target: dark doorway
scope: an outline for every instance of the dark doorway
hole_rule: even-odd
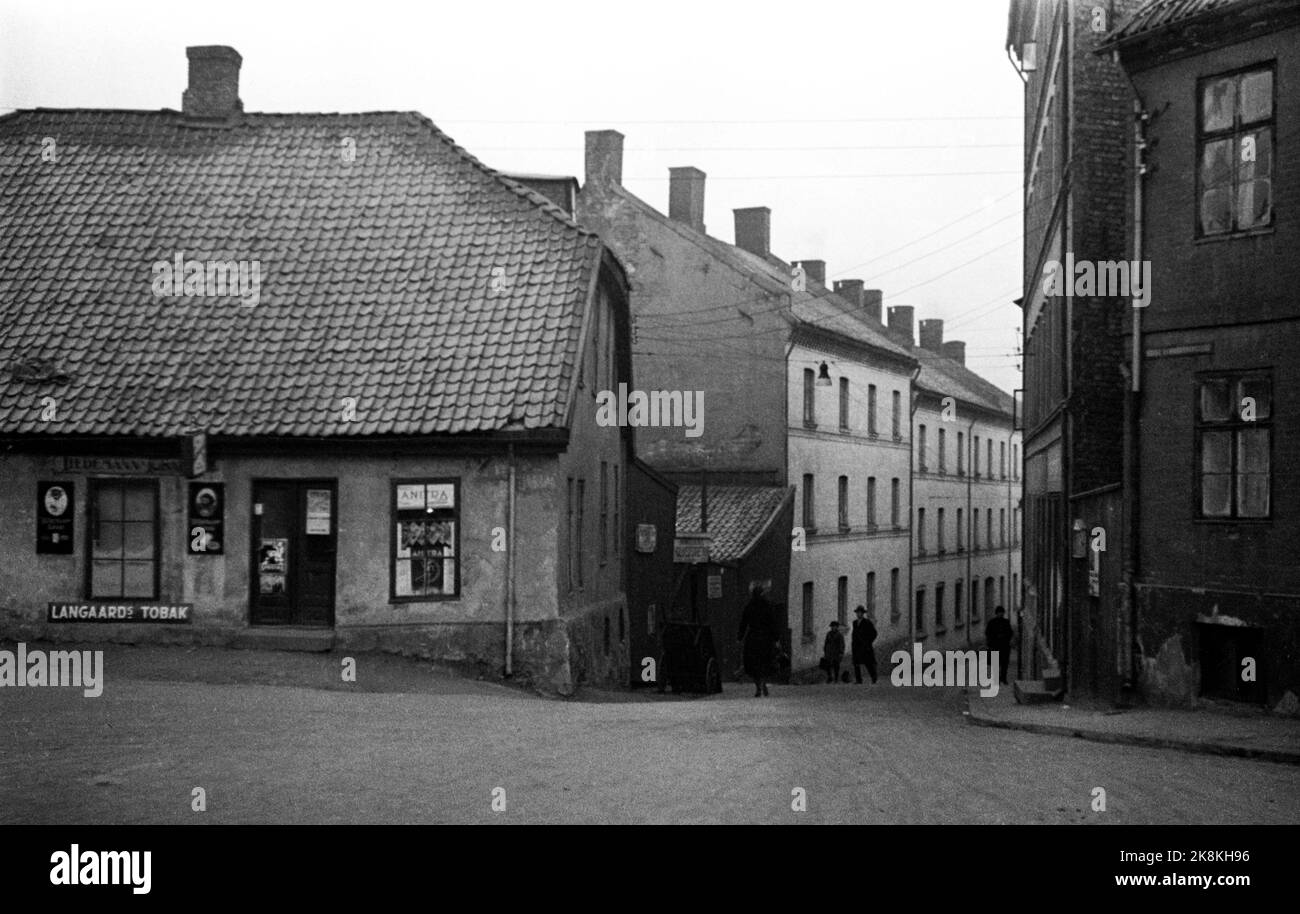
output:
[[[253,483],[250,623],[257,625],[333,626],[334,620],[334,597],[337,531],[335,481],[262,480]]]
[[[1260,628],[1199,623],[1198,627],[1201,671],[1201,696],[1262,704],[1266,695],[1261,657],[1262,632]],[[1253,659],[1254,672],[1253,681],[1243,681],[1243,660]]]

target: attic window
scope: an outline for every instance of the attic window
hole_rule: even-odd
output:
[[[14,380],[28,383],[64,383],[70,380],[70,375],[61,369],[56,360],[48,358],[29,357],[15,362],[11,367],[12,376]]]

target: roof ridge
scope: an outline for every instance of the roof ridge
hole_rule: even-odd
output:
[[[420,112],[406,112],[407,116],[414,119],[447,145],[464,161],[483,172],[516,195],[540,208],[558,221],[567,229],[574,231],[587,239],[588,243],[601,244],[599,236],[579,223],[547,197],[510,178],[498,170],[488,166],[467,150],[458,144],[428,117]]]

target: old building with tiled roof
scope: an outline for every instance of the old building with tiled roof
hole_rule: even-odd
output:
[[[138,640],[163,633],[150,606],[185,606],[186,635],[216,642],[289,628],[317,643],[399,650],[525,674],[564,692],[582,678],[627,679],[625,631],[622,488],[632,443],[626,429],[597,425],[595,396],[628,376],[626,277],[615,257],[559,203],[486,167],[417,113],[246,114],[238,97],[239,54],[226,47],[189,48],[190,82],[180,111],[21,110],[0,119],[0,421],[6,526],[0,533],[0,622],[9,635]]]
[[[692,166],[670,169],[668,212],[663,214],[622,186],[622,136],[613,130],[587,133],[587,179],[580,196],[579,213],[626,262],[634,291],[634,374],[645,387],[704,389],[708,406],[705,432],[699,440],[668,440],[653,431],[638,435],[638,454],[682,484],[678,503],[700,489],[707,472],[708,505],[748,506],[748,524],[771,529],[751,496],[754,485],[794,488],[789,547],[769,571],[727,568],[720,555],[711,555],[708,571],[684,571],[680,603],[715,622],[727,642],[748,582],[729,592],[730,575],[774,582],[772,599],[783,603],[794,674],[815,675],[822,636],[832,619],[845,623],[859,604],[876,619],[882,645],[911,639],[909,485],[911,438],[908,410],[919,359],[880,322],[880,293],[864,290],[860,281],[844,280],[829,288],[821,261],[788,262],[771,251],[771,213],[765,206],[736,209],[733,245],[708,234],[703,221],[705,174]],[[679,509],[679,533],[703,530],[703,523],[686,524],[696,511]],[[705,589],[704,578],[714,578],[718,585]]]

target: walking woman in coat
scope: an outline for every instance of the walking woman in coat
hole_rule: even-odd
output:
[[[753,678],[755,683],[755,697],[765,696],[769,694],[766,682],[774,673],[774,661],[778,640],[771,604],[765,598],[763,585],[755,582],[751,587],[751,596],[742,613],[738,638],[743,644],[743,665],[745,673]]]

